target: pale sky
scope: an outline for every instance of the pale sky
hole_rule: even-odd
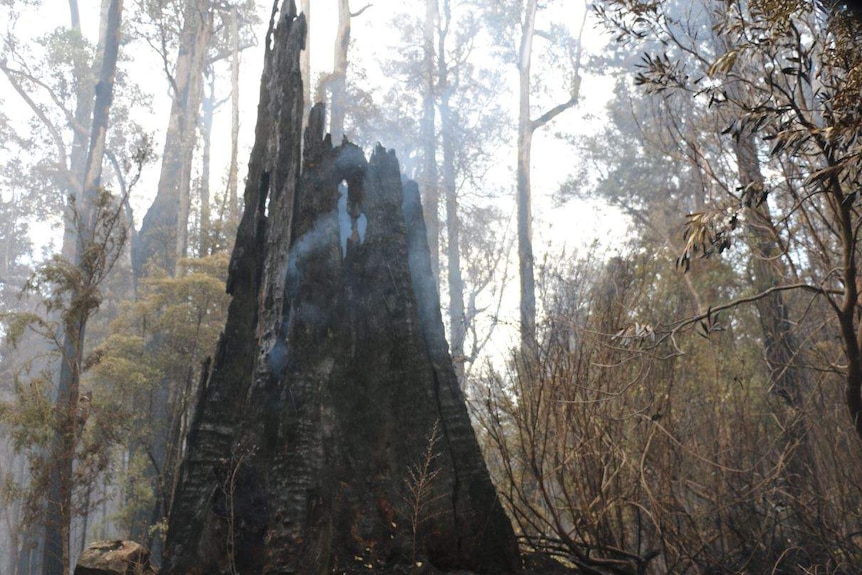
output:
[[[593,134],[604,125],[603,110],[613,88],[614,78],[589,73],[581,82],[581,102],[535,135],[533,153],[533,181],[535,248],[538,262],[546,252],[557,254],[565,247],[568,254],[597,240],[608,246],[626,224],[617,211],[593,202],[573,200],[562,208],[552,208],[551,196],[577,167],[579,161],[573,149],[554,136],[554,132]],[[391,25],[392,17],[405,6],[403,0],[370,0],[373,5],[352,23],[352,55],[361,54],[369,74],[369,84],[385,80],[372,64],[397,48],[398,35]],[[170,104],[161,64],[153,51],[141,42],[122,46],[123,57],[134,60],[128,67],[134,69],[143,88],[154,92],[153,109],[140,109],[135,112],[156,138],[155,150],[160,154]],[[258,33],[259,45],[242,53],[241,86],[240,177],[244,178],[256,115],[258,88],[263,55],[263,41],[271,8],[269,1],[258,5],[261,22]],[[337,15],[336,0],[313,0],[311,46],[313,79],[331,69]],[[37,36],[69,22],[68,4],[61,0],[43,0],[43,7],[31,10],[19,21],[14,33],[19,36]],[[227,103],[216,113],[213,132],[211,192],[216,195],[223,190],[229,157],[230,107]],[[514,215],[514,181],[515,147],[513,141],[499,149],[497,164],[489,177],[501,189],[508,190],[500,200],[502,211]],[[132,202],[138,227],[155,193],[158,177],[158,163],[148,167],[133,195]],[[562,0],[544,22],[565,23],[576,35],[583,13],[583,3],[575,0]],[[83,31],[88,38],[96,39],[100,0],[79,0]],[[8,109],[22,110],[13,115],[22,123],[27,121],[28,112],[6,82],[0,77],[0,96]],[[516,266],[510,266],[510,293],[506,297],[504,320],[514,322],[517,315],[517,287]],[[596,28],[591,17],[584,28],[585,51],[599,52],[607,39]],[[509,104],[512,118],[517,118],[517,72],[511,64]],[[229,80],[226,76],[219,98],[228,97]],[[514,333],[510,331],[508,337],[501,337],[498,345],[504,348]],[[365,5],[364,1],[352,0],[351,7],[354,11]],[[535,41],[535,52],[542,50],[542,38]],[[132,10],[132,0],[126,0],[127,14]],[[44,234],[45,226],[38,233]]]

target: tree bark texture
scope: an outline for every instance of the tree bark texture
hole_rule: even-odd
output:
[[[201,173],[199,187],[200,210],[198,247],[197,252],[199,257],[205,257],[210,255],[215,237],[212,228],[210,202],[210,186],[212,129],[216,104],[214,71],[210,74],[208,92],[203,94],[202,103],[201,126]]]
[[[240,51],[238,13],[238,8],[234,5],[231,9],[231,35],[232,39],[231,72],[231,152],[229,168],[227,202],[228,202],[227,217],[230,224],[229,229],[233,230],[239,219],[238,186],[238,144],[240,119],[239,114],[239,63]]]
[[[734,147],[742,187],[748,190],[747,194],[751,205],[746,221],[750,247],[752,251],[752,268],[755,290],[761,292],[781,284],[784,274],[779,268],[781,255],[772,232],[768,204],[764,201],[759,206],[757,197],[764,191],[765,183],[760,168],[754,136],[749,131],[736,136]],[[798,409],[802,407],[802,394],[807,386],[805,373],[798,368],[796,358],[799,348],[793,325],[789,319],[787,306],[782,292],[776,292],[755,302],[763,337],[765,359],[771,375],[772,392],[783,399],[788,405]]]
[[[330,77],[329,85],[331,97],[330,114],[330,132],[336,142],[340,142],[344,135],[347,101],[347,88],[346,79],[351,30],[351,16],[349,4],[349,0],[338,0],[338,26],[334,49],[333,71]]]
[[[307,126],[308,112],[312,106],[311,85],[312,87],[311,68],[311,44],[308,40],[301,56],[301,65],[303,84],[304,118],[303,116],[303,129]],[[301,4],[300,9],[306,20],[307,33],[309,37],[313,30],[311,16],[311,0],[301,0]]]
[[[443,88],[440,94],[440,116],[443,159],[442,170],[442,187],[445,199],[447,240],[447,278],[449,301],[449,339],[450,349],[459,383],[463,388],[465,381],[465,356],[464,349],[466,334],[464,294],[464,283],[461,271],[461,224],[459,211],[458,192],[456,188],[455,137],[454,113],[450,105],[451,88],[458,82],[452,76],[446,54],[446,42],[448,38],[451,24],[451,12],[448,0],[444,0],[442,4],[441,24],[439,28],[437,57],[438,85]]]
[[[437,157],[437,137],[435,119],[436,76],[434,39],[438,20],[438,9],[437,0],[425,0],[425,14],[423,26],[423,72],[422,95],[421,142],[423,161],[420,183],[422,187],[428,243],[431,256],[432,270],[439,285],[440,269],[439,254],[440,248],[439,244],[440,228]]]
[[[531,148],[534,129],[530,115],[531,66],[532,44],[535,28],[537,0],[529,0],[526,6],[519,52],[519,104],[517,154],[517,202],[518,246],[520,290],[520,332],[522,353],[532,353],[536,351],[536,311],[534,265],[532,241],[532,211],[530,174],[531,170]]]
[[[190,180],[198,117],[202,96],[202,79],[207,48],[212,29],[212,13],[210,0],[186,0],[183,15],[183,24],[175,71],[170,81],[173,95],[156,198],[144,216],[133,260],[135,276],[139,278],[146,275],[146,265],[152,261],[169,273],[174,274],[178,258],[186,254]]]
[[[300,170],[300,130],[304,102],[299,61],[306,24],[290,1],[285,3],[267,50],[255,143],[250,161],[243,213],[227,283],[232,299],[225,331],[195,412],[169,526],[164,573],[172,575],[219,572],[320,574],[367,565],[383,567],[421,557],[442,569],[469,569],[487,574],[518,571],[519,559],[514,535],[488,476],[447,349],[416,183],[403,183],[394,153],[378,146],[369,160],[348,141],[333,148],[330,136],[323,136],[325,112],[320,104],[311,111]],[[413,473],[430,444],[432,458],[421,502],[410,496],[419,478]],[[420,521],[412,521],[414,505],[421,505]]]
[[[79,433],[76,417],[79,400],[79,387],[86,329],[89,318],[98,306],[98,299],[93,293],[96,283],[93,277],[101,271],[93,268],[92,254],[96,228],[95,215],[96,198],[99,192],[109,115],[113,99],[114,80],[119,49],[122,0],[112,0],[107,15],[104,56],[95,90],[95,101],[90,107],[93,115],[84,178],[83,195],[78,201],[74,220],[76,224],[76,247],[73,261],[81,276],[80,284],[73,286],[68,309],[63,312],[62,351],[56,398],[57,417],[55,432],[50,451],[47,516],[42,566],[44,575],[64,575],[68,572],[71,558],[70,537],[73,512],[74,462]]]

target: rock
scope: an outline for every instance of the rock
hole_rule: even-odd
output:
[[[110,540],[93,542],[83,552],[74,571],[74,575],[155,575],[155,571],[149,563],[149,551],[141,545],[133,541]]]

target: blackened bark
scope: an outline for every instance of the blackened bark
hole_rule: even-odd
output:
[[[217,348],[213,369],[201,390],[186,441],[187,448],[169,518],[164,567],[165,573],[189,573],[196,568],[207,573],[207,566],[218,561],[217,551],[199,547],[198,542],[221,540],[215,545],[226,546],[227,536],[213,518],[223,517],[225,513],[214,514],[212,507],[213,499],[220,487],[214,472],[230,463],[235,432],[239,425],[241,412],[238,408],[244,401],[250,385],[256,357],[258,296],[263,259],[266,224],[266,207],[270,176],[267,154],[269,141],[274,127],[270,119],[270,95],[267,82],[271,74],[273,22],[271,22],[265,45],[265,68],[262,76],[254,146],[251,153],[244,195],[245,208],[238,228],[227,281],[227,292],[233,296],[228,311],[228,319]],[[253,528],[249,527],[247,536],[254,538]],[[290,24],[278,27],[283,32]]]
[[[335,149],[323,131],[325,113],[320,105],[310,112],[301,173],[299,158],[303,95],[299,62],[306,26],[290,1],[285,3],[262,81],[257,138],[250,165],[245,211],[238,233],[229,282],[233,300],[212,373],[203,390],[187,440],[188,448],[170,519],[164,572],[171,575],[233,571],[244,573],[321,573],[368,564],[384,568],[419,556],[442,569],[468,569],[483,573],[516,572],[520,566],[514,535],[489,478],[448,353],[417,186],[411,182],[403,185],[395,154],[378,146],[368,162],[360,149],[346,141]],[[441,431],[433,449],[433,474],[413,546],[409,469],[419,463],[434,429]]]

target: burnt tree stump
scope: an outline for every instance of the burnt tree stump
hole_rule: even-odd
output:
[[[324,133],[324,109],[319,105],[312,109],[301,162],[302,85],[298,58],[305,38],[305,20],[287,0],[276,25],[270,24],[254,145],[245,192],[245,209],[237,234],[227,287],[232,296],[227,322],[211,370],[203,378],[169,521],[163,572],[172,575],[231,573],[254,574],[321,574],[330,572],[384,570],[421,561],[440,570],[468,570],[484,573],[513,573],[521,568],[514,534],[489,478],[448,353],[416,183],[402,181],[396,155],[378,146],[368,161],[360,149],[346,141],[335,147]]]

